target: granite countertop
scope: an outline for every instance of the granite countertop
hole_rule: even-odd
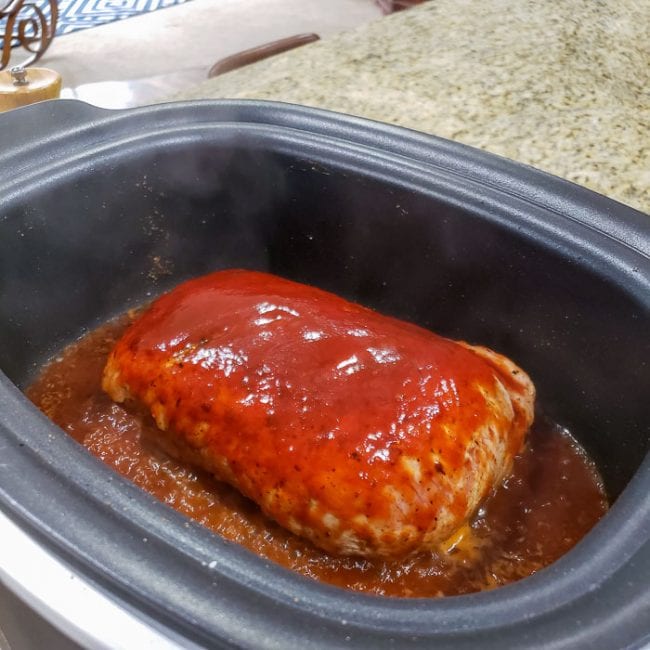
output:
[[[646,0],[572,0],[490,0],[433,0],[416,8],[381,19],[356,29],[204,82],[173,99],[222,98],[249,98],[278,100],[319,107],[393,123],[473,145],[561,176],[646,212],[650,212],[650,2]]]

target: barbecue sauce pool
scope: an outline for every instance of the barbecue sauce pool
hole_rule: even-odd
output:
[[[65,350],[45,368],[26,393],[33,403],[88,451],[153,496],[229,540],[240,544],[253,552],[301,574],[337,586],[378,595],[409,597],[427,597],[464,594],[493,588],[521,579],[550,564],[573,547],[608,510],[606,495],[595,465],[566,430],[538,414],[524,450],[516,457],[511,475],[487,498],[470,523],[470,529],[452,541],[445,552],[420,554],[403,560],[384,561],[331,556],[280,527],[264,515],[257,506],[226,484],[217,481],[206,473],[172,460],[148,441],[156,429],[152,418],[115,404],[101,389],[101,376],[108,354],[135,315],[131,313],[96,329]]]

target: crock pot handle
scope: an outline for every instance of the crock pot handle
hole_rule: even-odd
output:
[[[78,128],[80,123],[86,125],[116,112],[99,108],[77,100],[65,100],[57,99],[42,102],[8,111],[0,114],[0,166],[5,156],[15,153],[16,149],[23,147],[26,142],[43,141],[54,136],[60,137],[63,132],[72,131]]]

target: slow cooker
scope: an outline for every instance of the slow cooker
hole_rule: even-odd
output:
[[[650,217],[546,173],[445,140],[355,118],[284,104],[238,101],[175,103],[113,113],[68,100],[37,104],[0,116],[0,503],[2,534],[0,581],[29,612],[63,632],[60,643],[90,647],[393,648],[637,648],[650,641]],[[597,463],[613,505],[601,522],[567,555],[531,577],[493,591],[438,599],[393,599],[358,594],[308,580],[260,558],[189,521],[112,472],[37,411],[21,393],[47,359],[89,329],[192,276],[228,266],[265,270],[318,286],[451,337],[482,343],[514,358],[532,375],[547,414],[570,429]]]

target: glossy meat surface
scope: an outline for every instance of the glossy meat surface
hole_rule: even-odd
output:
[[[497,353],[441,338],[424,329],[379,314],[320,290],[262,273],[243,271],[222,271],[187,282],[157,300],[126,332],[109,356],[102,385],[116,402],[133,400],[150,410],[160,430],[158,443],[174,456],[196,463],[237,488],[283,526],[331,553],[372,557],[396,557],[437,546],[461,526],[509,468],[533,419],[534,388],[525,373]]]

